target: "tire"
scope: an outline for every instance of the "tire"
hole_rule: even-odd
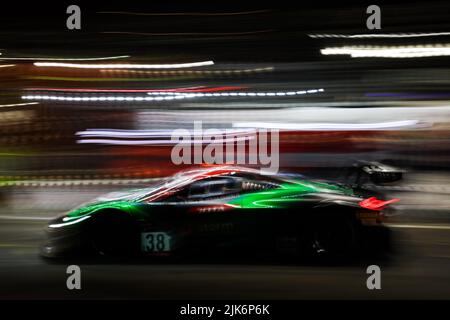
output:
[[[134,256],[138,252],[139,244],[139,235],[136,222],[125,212],[119,211],[103,211],[105,212],[98,213],[98,215],[93,222],[90,229],[90,237],[92,246],[94,253],[100,256],[117,258]]]

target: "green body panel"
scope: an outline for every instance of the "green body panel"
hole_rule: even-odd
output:
[[[281,184],[279,188],[273,189],[262,190],[237,196],[237,197],[226,203],[244,209],[267,208],[284,208],[290,206],[294,202],[299,202],[307,195],[315,193],[332,193],[350,196],[354,194],[352,189],[345,187],[327,183],[305,180],[292,180]],[[99,202],[82,206],[70,212],[66,215],[69,220],[80,218],[100,212],[107,209],[114,209],[126,212],[137,219],[145,219],[151,207],[159,203],[147,203],[134,199],[130,200],[115,200]]]
[[[349,188],[346,188],[330,184],[303,180],[301,181],[294,181],[285,183],[280,186],[280,188],[261,191],[242,195],[232,200],[230,204],[236,205],[242,208],[252,209],[257,208],[282,208],[290,206],[294,202],[302,201],[303,197],[309,194],[316,193],[333,193],[349,195],[353,195],[353,190]]]

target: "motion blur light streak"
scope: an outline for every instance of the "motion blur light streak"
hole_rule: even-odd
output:
[[[31,102],[29,103],[24,103],[10,104],[0,105],[0,108],[4,108],[13,107],[22,106],[35,105],[40,103],[36,102]]]
[[[78,132],[75,134],[87,139],[81,139],[76,142],[80,144],[99,144],[122,145],[160,145],[189,144],[193,143],[198,144],[215,144],[237,142],[247,141],[253,139],[256,133],[256,130],[249,129],[241,130],[234,129],[220,130],[215,129],[215,136],[220,135],[222,139],[204,139],[202,136],[206,134],[202,131],[198,132],[195,131],[191,132],[187,131],[193,139],[185,140],[187,141],[171,140],[173,131],[156,130],[152,131],[148,130],[125,130],[92,129],[84,131]],[[105,139],[98,139],[99,137],[108,138],[133,139],[140,138],[151,138],[154,140],[127,140]],[[98,138],[96,139],[88,139],[90,138]]]
[[[403,120],[405,121],[400,121],[377,123],[306,123],[302,124],[290,123],[281,123],[259,122],[239,122],[233,123],[233,127],[263,128],[271,129],[288,130],[322,131],[335,130],[341,130],[345,131],[350,130],[384,130],[389,129],[412,128],[417,128],[418,125],[424,126],[426,124],[421,124],[416,120]]]
[[[191,98],[192,97],[249,97],[284,96],[288,96],[301,95],[309,93],[316,93],[322,91],[316,90],[310,90],[306,91],[301,91],[279,92],[237,92],[215,93],[197,93],[193,94],[171,93],[165,92],[167,93],[159,93],[165,95],[170,95],[187,97]],[[148,93],[151,94],[158,94],[156,93]]]
[[[248,141],[254,138],[245,136],[243,137],[234,137],[230,139],[220,139],[182,140],[162,140],[158,139],[152,140],[126,140],[104,139],[83,139],[77,140],[77,143],[82,144],[98,144],[121,145],[159,145],[163,146],[180,145],[184,144],[188,145],[195,144],[223,144],[237,142]]]
[[[105,137],[124,138],[147,137],[170,137],[174,131],[168,130],[122,130],[100,129],[89,129],[84,131],[80,131],[76,133],[77,136],[88,137]],[[220,130],[216,129],[218,134],[227,136],[230,135],[246,135],[251,134],[257,131],[254,129],[240,129],[242,130],[234,129]],[[202,132],[198,133],[194,132],[190,132],[190,136],[196,137],[197,135],[202,136],[203,134]]]
[[[86,58],[65,58],[43,57],[1,57],[0,60],[27,60],[34,61],[39,60],[48,61],[52,60],[53,61],[96,61],[107,60],[122,59],[129,58],[131,57],[127,55],[123,55],[121,56],[100,57]]]
[[[189,98],[194,98],[191,96],[183,95],[152,97],[145,96],[143,97],[136,97],[116,96],[112,96],[108,97],[104,96],[96,97],[70,97],[60,96],[38,95],[24,95],[21,99],[28,100],[39,100],[62,101],[89,102],[106,102],[104,101],[113,102],[124,102],[122,101],[131,102],[135,102],[162,101],[179,100]]]
[[[178,96],[179,95],[191,97],[226,97],[230,96],[249,97],[282,96],[289,96],[298,95],[311,94],[320,92],[324,92],[324,89],[320,88],[321,89],[314,89],[298,91],[278,92],[235,92],[213,93],[198,93],[190,94],[192,93],[185,94],[187,93],[171,92],[153,92],[148,94],[174,95]]]
[[[349,55],[353,58],[370,57],[395,58],[414,58],[440,56],[450,56],[450,45],[445,45],[423,45],[401,46],[390,47],[384,46],[349,46],[330,48],[321,49],[321,53],[324,55],[341,55],[345,54]]]
[[[103,73],[126,74],[142,74],[159,76],[162,75],[203,75],[207,76],[222,75],[239,75],[251,73],[267,72],[275,70],[273,67],[266,67],[262,68],[245,69],[229,70],[180,70],[172,71],[174,70],[166,71],[153,71],[131,70],[109,69],[103,69],[99,71]]]
[[[191,91],[181,92],[167,92],[163,91],[159,92],[150,92],[149,95],[161,95],[156,97],[140,96],[101,96],[95,97],[63,96],[41,95],[23,95],[21,99],[28,100],[39,100],[62,101],[93,102],[102,102],[106,101],[115,102],[121,102],[125,101],[129,102],[156,101],[165,101],[197,98],[210,97],[270,97],[291,96],[320,93],[324,91],[324,89],[312,89],[308,90],[283,92],[241,92],[207,93],[187,93]]]
[[[450,32],[432,32],[430,33],[398,33],[384,34],[380,33],[368,34],[357,34],[353,35],[337,34],[308,34],[309,37],[314,38],[343,38],[347,39],[370,38],[404,38],[425,37],[446,36],[450,35]]]
[[[175,93],[209,92],[211,92],[243,89],[247,87],[232,86],[212,87],[198,86],[193,87],[186,87],[163,89],[114,89],[80,88],[29,88],[24,90],[29,91],[45,91],[68,92],[93,93],[99,92],[118,93],[116,92],[125,93],[152,93],[156,94]]]
[[[51,67],[70,68],[93,69],[156,69],[169,69],[186,68],[207,66],[214,65],[214,62],[209,60],[209,61],[196,62],[192,63],[165,64],[83,64],[67,63],[45,62],[38,62],[34,63],[35,66],[40,67]]]

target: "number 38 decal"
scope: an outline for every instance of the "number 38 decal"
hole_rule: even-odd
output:
[[[170,251],[170,237],[167,233],[163,232],[148,232],[141,234],[141,238],[142,250],[145,252],[165,252]]]

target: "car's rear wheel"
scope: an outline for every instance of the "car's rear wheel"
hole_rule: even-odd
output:
[[[357,251],[358,241],[357,222],[346,215],[338,215],[333,217],[323,217],[320,219],[315,219],[313,220],[309,234],[310,239],[309,240],[310,251],[315,257],[332,258],[351,258]]]
[[[95,253],[101,256],[110,257],[128,257],[132,256],[136,253],[139,246],[139,235],[136,223],[126,212],[116,211],[106,211],[97,214],[90,228],[90,236],[92,247]]]

